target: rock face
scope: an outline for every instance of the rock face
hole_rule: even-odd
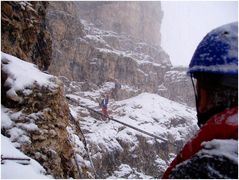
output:
[[[190,77],[189,78],[186,74],[187,68],[185,67],[174,67],[170,69],[172,70],[166,72],[164,76],[164,82],[158,88],[158,94],[162,96],[172,100],[178,102],[189,105],[189,106],[194,107],[195,107],[195,99],[193,87]]]
[[[110,30],[116,32],[120,34],[124,33],[133,37],[137,41],[141,41],[145,42],[150,45],[155,45],[160,47],[161,41],[161,36],[160,32],[163,13],[161,9],[161,2],[78,2],[79,11],[80,19],[84,19],[96,25],[96,27],[105,30]]]
[[[39,69],[46,70],[49,66],[49,71],[53,74],[58,76],[65,75],[69,80],[91,82],[97,85],[116,79],[122,84],[130,86],[138,92],[154,92],[173,100],[193,106],[194,102],[193,91],[189,88],[188,94],[185,94],[185,88],[191,87],[190,81],[186,77],[182,77],[182,71],[174,68],[170,71],[171,65],[168,55],[164,52],[160,46],[160,33],[154,31],[160,30],[162,15],[160,2],[48,2],[34,2],[30,3],[18,2],[2,2],[2,50],[20,58],[38,65]],[[117,99],[124,99],[130,97],[123,91],[119,91]],[[155,46],[150,45],[155,39]],[[181,78],[176,78],[179,73]],[[120,24],[120,30],[116,24]],[[81,19],[87,19],[88,21],[84,21]]]
[[[53,41],[52,44],[53,51],[52,54],[52,62],[49,71],[55,75],[65,74],[65,76],[72,78],[76,76],[79,81],[82,77],[77,76],[79,72],[76,72],[82,70],[78,67],[81,65],[74,64],[76,54],[80,49],[78,41],[80,37],[84,36],[83,27],[76,15],[77,10],[75,6],[75,2],[49,2],[49,5],[47,9],[46,20],[46,24],[52,36]],[[86,53],[88,52],[83,52]]]
[[[61,81],[54,77],[49,75],[49,82],[45,85],[39,84],[37,77],[34,83],[20,90],[20,89],[15,92],[16,83],[20,84],[18,80],[24,78],[24,74],[20,74],[18,77],[9,70],[9,66],[13,66],[14,61],[9,61],[8,56],[2,55],[2,72],[5,76],[1,83],[4,86],[2,94],[4,110],[10,117],[9,124],[3,124],[1,128],[2,134],[10,138],[13,143],[25,153],[42,164],[49,174],[53,175],[56,178],[67,178],[72,177],[79,178],[76,162],[74,160],[74,153],[73,148],[69,140],[66,128],[69,124],[69,109],[63,94],[63,87]],[[31,67],[27,64],[23,65],[29,71],[31,71]],[[14,65],[20,71],[22,67]],[[16,80],[11,80],[13,76]]]
[[[47,70],[51,62],[52,49],[51,40],[51,36],[46,27],[45,18],[46,8],[48,4],[47,2],[1,2],[1,23],[2,27],[1,34],[1,47],[3,52],[12,54],[19,58],[35,64],[42,70]]]
[[[122,84],[130,85],[148,92],[157,92],[157,85],[163,83],[163,76],[167,70],[169,70],[171,66],[168,55],[159,47],[152,46],[146,43],[136,41],[133,36],[127,35],[123,32],[124,28],[120,33],[98,29],[95,25],[89,22],[80,20],[81,17],[76,8],[85,5],[78,2],[50,2],[47,12],[47,24],[53,35],[53,61],[49,69],[50,72],[58,76],[63,75],[67,77],[68,79],[76,81],[88,81],[100,85],[105,82],[113,79],[117,79]],[[140,3],[134,3],[130,5],[126,2],[126,6],[137,14],[139,13],[139,7],[144,6]],[[120,7],[117,2],[113,2],[112,5],[116,4],[115,8]],[[129,26],[129,22],[123,23],[125,27]],[[69,7],[68,11],[62,7]],[[105,5],[103,1],[101,5]],[[55,29],[59,29],[56,33]],[[115,10],[115,9],[112,10],[112,14]]]

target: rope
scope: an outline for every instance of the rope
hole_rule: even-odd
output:
[[[135,130],[147,135],[159,140],[161,140],[170,144],[176,147],[178,147],[175,144],[169,141],[168,140],[161,137],[159,137],[151,133],[147,132],[143,130],[133,126],[125,123],[113,118],[105,116],[105,115],[99,112],[94,110],[94,109],[88,107],[80,104],[78,103],[79,106],[90,110],[98,114],[99,114],[104,117],[121,124]]]
[[[140,132],[149,136],[153,137],[153,138],[161,140],[170,144],[176,146],[176,145],[165,139],[161,137],[159,137],[151,133],[145,131],[141,129],[135,127],[131,125],[125,123],[113,118],[105,116],[105,115],[97,111],[96,111],[93,109],[83,105],[79,104],[79,106],[90,110],[101,115],[102,116],[106,118],[110,118],[109,119],[121,124],[128,127]]]
[[[91,165],[91,166],[92,167],[95,175],[95,178],[98,178],[98,176],[97,174],[91,156],[90,156],[89,150],[88,150],[87,145],[85,146],[86,149],[88,154]],[[83,135],[84,136],[84,135]],[[85,138],[85,137],[84,138]]]
[[[95,177],[96,179],[98,176],[95,169],[92,159],[90,155],[89,150],[87,146],[86,138],[85,137],[81,130],[81,129],[78,124],[74,117],[73,117],[71,113],[70,114],[71,119],[75,122],[74,123],[77,127],[81,133],[82,137],[83,137],[83,141],[86,152],[87,150],[88,157],[90,161],[91,166],[93,170]],[[77,165],[78,172],[80,173],[80,171],[76,158],[75,151],[74,153],[74,159]]]

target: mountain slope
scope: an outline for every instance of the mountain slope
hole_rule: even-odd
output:
[[[167,54],[161,47],[151,45],[143,41],[137,41],[130,35],[124,32],[118,33],[114,31],[97,28],[95,24],[89,21],[83,20],[79,13],[78,4],[75,2],[50,2],[50,3],[47,9],[47,26],[53,36],[53,60],[49,68],[49,72],[58,76],[66,76],[69,80],[80,81],[88,81],[97,85],[101,85],[105,82],[116,79],[122,84],[135,87],[143,91],[156,92],[158,87],[156,86],[163,82],[163,76],[167,70],[169,70],[172,65]],[[132,7],[137,7],[138,2],[134,2]]]
[[[4,13],[2,20],[6,26],[3,32],[4,42],[4,51],[36,64],[43,70],[49,69],[50,73],[67,76],[61,78],[65,85],[65,94],[69,101],[68,105],[63,93],[63,85],[57,77],[42,72],[37,69],[33,65],[6,54],[2,53],[1,65],[2,83],[2,121],[1,132],[4,138],[9,138],[12,144],[30,158],[38,161],[45,170],[44,174],[50,174],[55,178],[141,178],[160,177],[167,166],[183,144],[197,129],[194,110],[188,107],[149,93],[158,93],[160,85],[168,89],[176,87],[171,84],[171,79],[180,84],[176,79],[183,80],[174,71],[170,72],[172,66],[168,56],[160,46],[155,46],[148,42],[144,42],[146,35],[140,40],[124,32],[114,32],[110,30],[104,30],[88,21],[82,20],[77,11],[77,2],[50,2],[46,3],[16,2],[6,2],[3,9]],[[115,96],[110,99],[109,114],[117,119],[167,140],[161,141],[112,121],[101,121],[101,116],[93,111],[78,106],[85,105],[99,111],[98,102],[104,92]],[[117,80],[122,85],[115,95],[113,91]],[[151,30],[148,26],[136,23],[147,32]],[[35,23],[39,23],[38,29],[30,28]],[[149,22],[149,17],[145,16],[145,21]],[[156,39],[160,39],[160,32],[155,40],[159,43]],[[10,177],[9,170],[5,177]],[[176,96],[173,92],[169,97]],[[137,6],[130,6],[129,10]],[[41,19],[35,22],[34,18]],[[124,101],[115,101],[124,99]],[[136,13],[140,12],[136,9]]]
[[[62,84],[56,77],[42,73],[31,64],[9,55],[2,53],[2,73],[6,75],[3,84],[5,94],[4,98],[2,115],[3,119],[1,129],[3,135],[9,137],[13,144],[23,152],[32,158],[38,160],[49,173],[56,177],[71,177],[92,178],[97,177],[101,178],[118,177],[137,178],[160,177],[172,159],[182,146],[182,145],[197,129],[196,122],[195,111],[191,108],[164,98],[156,94],[142,93],[134,97],[121,101],[116,101],[110,98],[109,110],[110,116],[112,116],[120,121],[160,137],[163,137],[166,141],[157,140],[151,137],[112,121],[103,121],[100,115],[88,109],[83,108],[78,105],[83,105],[100,112],[98,105],[98,101],[101,95],[112,91],[115,83],[107,82],[100,86],[88,83],[70,81],[63,77],[61,78],[65,84],[65,93],[69,100],[71,116],[69,114],[68,106],[65,101],[63,94]],[[130,94],[134,89],[124,85],[122,88],[125,92]],[[73,166],[75,169],[68,169]]]
[[[72,83],[78,91],[73,92],[69,90],[71,85],[66,86],[66,95],[69,99],[70,107],[72,115],[77,119],[87,142],[97,176],[105,178],[110,177],[144,178],[151,177],[160,177],[172,159],[189,137],[193,135],[197,129],[196,121],[195,110],[191,108],[164,98],[156,94],[144,93],[134,97],[121,101],[110,100],[109,107],[109,113],[113,118],[168,140],[166,142],[158,140],[122,125],[113,121],[103,121],[98,114],[90,110],[78,106],[83,105],[100,112],[98,105],[97,98],[103,91],[108,91],[112,88],[109,84],[97,89],[91,91],[80,91],[80,86],[77,88],[77,83]]]

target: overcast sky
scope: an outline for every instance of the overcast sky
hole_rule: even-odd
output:
[[[171,62],[175,66],[179,65],[188,66],[190,62],[192,56],[198,44],[207,33],[211,30],[221,25],[232,22],[238,20],[238,5],[236,1],[232,2],[226,1],[204,1],[199,2],[195,1],[186,1],[182,2],[178,1],[162,1],[162,7],[164,14],[161,31],[162,37],[162,46],[167,53],[169,54]]]

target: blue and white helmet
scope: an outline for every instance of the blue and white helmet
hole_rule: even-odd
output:
[[[194,75],[198,73],[206,73],[222,75],[227,75],[238,76],[238,22],[233,23],[227,24],[217,28],[208,33],[200,43],[197,48],[191,60],[187,74],[190,75]]]

